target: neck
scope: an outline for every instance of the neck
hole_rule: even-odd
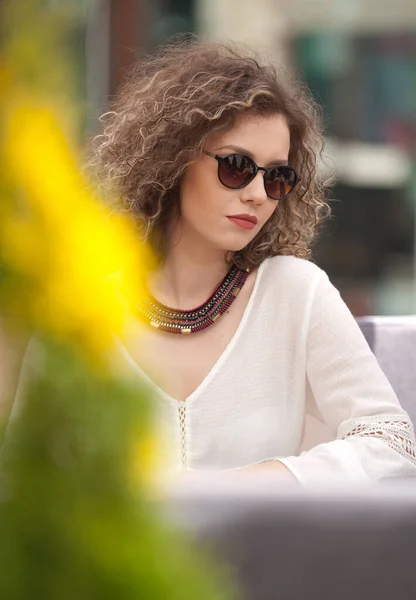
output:
[[[227,273],[226,255],[224,251],[214,251],[201,244],[199,240],[193,240],[188,237],[181,236],[178,242],[172,245],[163,266],[150,277],[149,285],[152,295],[160,302],[165,305],[182,310],[190,310],[204,303],[210,296]]]

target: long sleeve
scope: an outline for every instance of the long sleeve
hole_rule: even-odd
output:
[[[310,483],[316,481],[372,481],[389,477],[416,476],[416,458],[414,430],[409,417],[400,405],[394,392],[378,364],[351,313],[323,271],[317,282],[311,305],[307,336],[307,377],[317,406],[325,423],[334,433],[335,440],[318,445],[298,456],[280,459],[301,483]]]

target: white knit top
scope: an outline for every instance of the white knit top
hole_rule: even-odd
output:
[[[259,268],[254,288],[237,331],[220,357],[198,388],[183,402],[175,400],[155,385],[133,360],[124,347],[122,351],[137,375],[147,380],[155,393],[169,467],[181,469],[233,469],[269,460],[281,460],[299,481],[306,483],[320,480],[367,481],[386,477],[416,475],[415,439],[412,425],[366,342],[355,320],[324,272],[313,263],[293,257],[278,256],[264,261]],[[332,439],[301,453],[306,414],[317,414],[332,432]]]

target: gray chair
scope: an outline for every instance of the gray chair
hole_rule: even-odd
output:
[[[374,353],[381,367],[396,393],[403,407],[408,413],[416,427],[416,316],[379,317],[370,316],[356,319],[370,347]]]
[[[289,487],[269,476],[225,481],[213,475],[204,481],[189,483],[171,495],[168,515],[175,525],[191,534],[198,548],[207,549],[220,565],[231,573],[238,586],[237,600],[390,600],[414,600],[416,596],[416,572],[414,564],[414,542],[416,534],[416,485],[404,481],[394,486],[376,485],[372,488],[348,486],[305,491]]]
[[[416,571],[414,565],[414,542],[416,534],[416,479],[394,479],[370,486],[318,487],[313,490],[286,487],[280,480],[273,481],[271,475],[232,480],[217,473],[210,478],[188,483],[172,494],[169,509],[170,517],[177,526],[191,533],[198,547],[207,549],[232,573],[239,586],[238,600],[374,600],[414,600],[416,596]],[[404,408],[416,424],[416,317],[364,317],[357,320],[369,344]]]

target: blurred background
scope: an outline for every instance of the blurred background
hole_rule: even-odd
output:
[[[328,224],[315,248],[316,263],[327,271],[352,311],[357,316],[367,314],[394,315],[416,314],[416,0],[214,0],[61,0],[50,0],[68,5],[68,16],[74,6],[72,50],[78,66],[77,93],[84,109],[83,134],[93,133],[99,115],[105,111],[123,76],[124,69],[142,53],[150,51],[175,33],[193,32],[204,38],[239,40],[267,50],[301,74],[324,109],[328,156],[335,166],[338,179],[333,192],[332,208],[334,217]]]

